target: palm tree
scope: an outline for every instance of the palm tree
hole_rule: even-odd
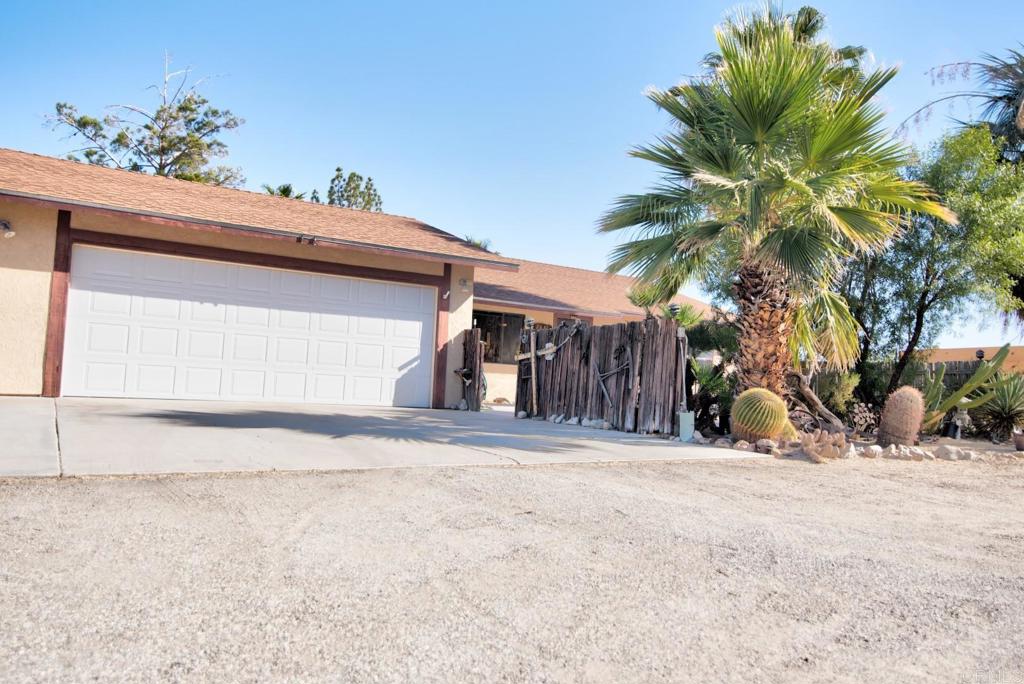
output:
[[[276,186],[276,187],[269,184],[263,184],[262,189],[268,194],[281,197],[301,200],[305,198],[305,192],[295,192],[293,186],[289,183]]]
[[[1024,52],[1008,48],[1006,57],[999,57],[989,54],[984,55],[980,61],[968,61],[951,63],[938,66],[930,71],[934,80],[941,82],[976,77],[978,88],[974,90],[958,91],[933,100],[910,115],[901,126],[926,114],[938,103],[951,100],[977,100],[981,106],[980,121],[967,124],[981,123],[987,125],[993,136],[1003,140],[1002,158],[1009,163],[1018,164],[1024,161]]]
[[[648,97],[672,118],[673,130],[651,145],[637,148],[632,155],[660,165],[664,181],[646,194],[623,196],[601,221],[601,232],[631,231],[630,239],[612,252],[609,271],[629,271],[647,283],[656,283],[666,301],[689,279],[728,278],[736,306],[739,349],[736,360],[739,390],[762,386],[783,395],[796,352],[814,364],[820,356],[831,367],[848,367],[857,356],[857,329],[843,299],[830,290],[845,257],[881,248],[901,224],[903,211],[917,211],[956,221],[922,184],[901,178],[899,171],[908,161],[908,149],[891,139],[881,126],[883,115],[871,99],[897,73],[892,68],[840,78],[848,64],[830,45],[797,38],[793,17],[772,10],[732,20],[715,32],[721,63],[712,71],[668,91],[652,89]]]

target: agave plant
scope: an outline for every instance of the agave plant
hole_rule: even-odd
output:
[[[939,427],[944,416],[952,409],[974,409],[982,406],[994,398],[1001,385],[1008,381],[997,377],[998,373],[1009,354],[1010,345],[1006,344],[993,357],[991,361],[983,361],[973,375],[958,389],[946,395],[944,383],[945,364],[941,364],[935,373],[927,376],[923,393],[924,397],[926,412],[922,428],[924,432],[933,431]]]
[[[665,302],[688,280],[729,273],[738,312],[739,350],[735,359],[740,391],[760,386],[783,395],[796,352],[813,364],[819,357],[835,368],[849,367],[859,352],[856,326],[844,300],[831,290],[845,257],[882,248],[901,224],[906,212],[923,212],[955,223],[955,216],[939,204],[927,187],[901,177],[899,171],[909,160],[909,150],[889,136],[874,97],[896,75],[896,70],[850,71],[850,62],[829,45],[800,37],[796,17],[770,10],[733,20],[717,30],[718,58],[710,72],[668,90],[651,90],[648,97],[673,119],[674,129],[655,144],[637,149],[633,155],[661,166],[664,182],[646,194],[623,196],[601,222],[601,231],[632,231],[631,238],[613,252],[609,271],[628,271],[659,288]]]
[[[991,393],[991,398],[975,412],[976,424],[990,435],[993,440],[1004,441],[1010,438],[1016,428],[1024,427],[1024,376],[1017,374],[1004,377],[1000,377]]]

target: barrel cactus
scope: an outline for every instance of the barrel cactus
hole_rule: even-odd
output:
[[[761,439],[777,440],[792,431],[785,402],[777,395],[767,389],[753,388],[743,392],[734,400],[731,416],[732,433],[735,438],[754,443]]]
[[[916,442],[921,429],[924,416],[924,399],[922,393],[914,387],[908,386],[903,386],[894,391],[886,400],[879,422],[877,434],[877,443],[884,448],[893,445],[913,446]]]

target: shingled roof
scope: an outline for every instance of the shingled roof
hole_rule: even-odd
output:
[[[474,297],[477,302],[498,304],[592,316],[623,317],[643,317],[644,311],[630,303],[627,293],[636,282],[634,278],[602,272],[517,259],[519,272],[482,271],[477,273],[474,285]],[[673,301],[680,304],[689,304],[701,313],[710,312],[711,306],[685,295],[678,295]]]
[[[220,226],[262,232],[312,237],[351,248],[474,265],[480,267],[514,270],[516,262],[481,249],[453,235],[412,218],[376,212],[363,211],[115,169],[0,148],[0,195],[44,201],[67,207],[78,207],[120,212],[144,217]]]

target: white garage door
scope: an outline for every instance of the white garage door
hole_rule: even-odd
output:
[[[63,395],[330,403],[425,407],[430,406],[436,291],[428,287],[315,274],[77,245],[73,249],[62,380]]]

